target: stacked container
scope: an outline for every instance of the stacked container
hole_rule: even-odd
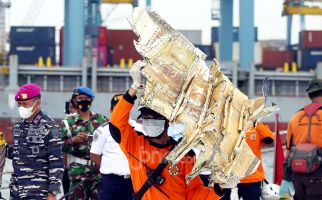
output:
[[[307,30],[301,32],[299,37],[300,39],[300,47],[298,51],[297,58],[298,56],[298,65],[301,69],[305,70],[309,70],[317,68],[316,67],[318,62],[322,62],[322,31],[313,31]]]
[[[136,50],[134,46],[133,41],[138,39],[136,35],[134,34],[132,30],[107,30],[108,44],[108,63],[111,65],[118,64],[116,65],[120,64],[121,60],[123,60],[128,63],[129,59],[133,59],[134,62],[143,58],[140,55]]]
[[[210,45],[195,45],[195,47],[199,48],[201,51],[207,55],[206,59],[208,60],[212,60],[214,57],[213,47]]]
[[[262,58],[262,67],[266,69],[274,70],[278,68],[283,68],[284,64],[287,63],[288,63],[290,67],[294,59],[294,57],[293,52],[288,50],[277,50],[266,48],[263,49]]]
[[[9,55],[17,55],[19,64],[33,65],[37,63],[39,58],[41,57],[45,60],[50,57],[52,64],[55,64],[55,27],[11,27],[10,34],[10,48]]]

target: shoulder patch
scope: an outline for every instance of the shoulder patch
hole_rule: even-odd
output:
[[[93,141],[94,142],[96,142],[98,139],[101,133],[101,131],[97,130],[94,132]]]

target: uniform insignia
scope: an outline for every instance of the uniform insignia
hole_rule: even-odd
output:
[[[95,132],[94,136],[93,137],[93,142],[96,142],[98,138],[100,133],[99,132]]]
[[[28,97],[29,96],[25,93],[22,93],[21,96],[22,99],[27,99]]]
[[[34,119],[33,123],[36,124],[40,121],[41,117],[41,115],[36,115],[38,116]]]

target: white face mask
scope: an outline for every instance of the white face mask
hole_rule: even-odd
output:
[[[32,111],[35,105],[35,103],[38,101],[35,101],[32,107],[28,108],[23,107],[23,106],[18,107],[19,114],[21,118],[26,119],[27,119],[32,116],[32,115],[35,111],[36,110]]]
[[[145,135],[151,137],[157,137],[163,133],[165,126],[165,120],[146,119],[143,119],[142,128],[145,132]]]

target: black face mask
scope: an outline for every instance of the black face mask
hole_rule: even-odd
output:
[[[93,102],[87,100],[83,100],[81,101],[77,101],[78,109],[79,109],[83,112],[86,112],[91,107],[91,103]]]

